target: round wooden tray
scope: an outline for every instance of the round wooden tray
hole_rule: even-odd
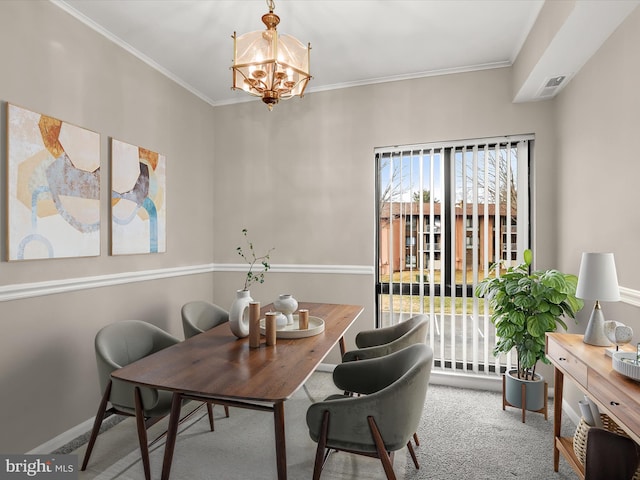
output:
[[[309,328],[305,330],[299,330],[299,319],[296,313],[293,317],[293,324],[281,328],[276,330],[276,338],[303,338],[317,335],[323,332],[325,327],[323,319],[309,315]],[[260,331],[263,336],[266,332],[265,325],[265,320],[263,317],[260,321]]]

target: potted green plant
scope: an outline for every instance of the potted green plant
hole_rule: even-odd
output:
[[[517,367],[505,374],[505,398],[511,406],[522,407],[521,390],[521,382],[527,382],[526,410],[540,411],[544,405],[544,379],[535,371],[538,361],[549,364],[545,354],[545,337],[547,332],[555,332],[560,326],[566,330],[567,326],[563,319],[565,315],[575,319],[575,315],[583,306],[583,301],[575,296],[577,284],[577,276],[560,272],[556,269],[531,271],[532,251],[527,249],[524,253],[524,263],[506,269],[504,273],[487,277],[478,284],[475,291],[476,296],[487,300],[491,309],[491,321],[496,329],[497,342],[493,351],[494,356],[516,349]],[[497,271],[502,263],[493,264],[492,270]]]
[[[252,242],[248,239],[248,231],[245,227],[242,231],[245,241],[245,247],[239,246],[235,250],[249,266],[244,281],[244,288],[237,290],[236,295],[229,312],[229,322],[231,330],[237,337],[242,338],[248,336],[249,332],[249,324],[248,314],[249,304],[254,301],[251,297],[249,288],[254,283],[264,283],[264,275],[270,268],[270,253],[275,249],[271,248],[265,255],[257,255]],[[255,264],[260,264],[262,270],[256,273],[254,270]]]

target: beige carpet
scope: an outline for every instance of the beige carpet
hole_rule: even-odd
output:
[[[415,449],[421,465],[420,471],[415,469],[404,448],[395,455],[394,469],[399,480],[497,480],[518,478],[524,480],[578,480],[565,460],[561,460],[559,473],[553,472],[552,452],[553,438],[553,419],[545,420],[541,414],[527,413],[527,424],[522,424],[520,411],[512,408],[502,411],[500,393],[469,390],[430,385],[422,421],[418,429],[421,445]],[[201,410],[186,429],[182,427],[177,441],[171,476],[172,480],[272,480],[277,478],[272,413],[231,408],[231,418],[225,418],[223,407],[215,406],[216,431],[210,433],[205,409]],[[316,444],[309,438],[305,418],[306,410],[311,403],[337,392],[330,374],[318,372],[285,405],[288,476],[290,480],[311,480]],[[79,480],[140,480],[144,478],[133,419],[126,419],[99,436],[87,472],[80,472]],[[344,453],[330,455],[321,480],[382,480],[386,478],[378,460]],[[152,479],[160,479],[164,444],[162,440],[151,449]],[[565,416],[562,427],[563,435],[571,435],[576,428]],[[149,438],[166,429],[166,420],[151,428]],[[75,451],[81,463],[85,450],[84,446]]]
[[[548,404],[549,416],[547,421],[541,413],[526,412],[526,423],[521,423],[521,410],[511,407],[503,411],[501,393],[430,385],[418,433],[422,445],[416,451],[421,466],[420,470],[406,468],[405,480],[579,480],[565,459],[561,460],[558,473],[553,471],[553,403]],[[561,430],[563,436],[573,436],[576,426],[564,414]]]
[[[272,480],[277,478],[276,469],[272,413],[232,408],[230,418],[225,418],[223,408],[217,405],[214,409],[216,431],[210,432],[205,409],[201,409],[191,422],[182,426],[177,440],[171,475],[174,480],[197,480],[201,479],[222,480]],[[333,385],[330,373],[314,373],[304,387],[285,403],[288,478],[292,480],[311,479],[316,445],[309,437],[305,417],[308,406],[315,400],[320,400],[337,391]],[[80,472],[79,480],[139,480],[144,478],[137,442],[137,436],[133,419],[126,419],[99,436],[86,472]],[[322,475],[322,480],[371,479],[386,479],[379,460],[343,453],[337,453],[330,456]],[[152,479],[160,479],[164,449],[164,439],[152,447],[150,458]],[[394,465],[398,478],[403,478],[406,464],[405,449],[396,453]],[[166,429],[166,419],[150,429],[149,438]],[[85,445],[74,452],[82,463]]]

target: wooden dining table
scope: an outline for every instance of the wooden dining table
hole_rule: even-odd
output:
[[[316,335],[300,338],[277,338],[276,345],[267,347],[263,336],[259,348],[250,348],[248,338],[238,338],[232,335],[228,322],[151,355],[113,372],[111,377],[139,385],[173,392],[172,404],[165,448],[161,480],[169,479],[182,403],[186,399],[190,399],[243,408],[273,412],[277,471],[278,480],[287,480],[284,404],[306,381],[335,345],[339,343],[341,354],[345,351],[344,334],[363,311],[362,306],[352,305],[299,302],[299,309],[309,309],[309,315],[324,320],[324,331]],[[269,311],[275,310],[270,303],[261,308],[261,318]]]

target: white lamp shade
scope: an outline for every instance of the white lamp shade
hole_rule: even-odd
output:
[[[583,253],[581,261],[576,292],[576,296],[581,299],[603,301],[620,301],[620,296],[616,268],[613,253]]]

